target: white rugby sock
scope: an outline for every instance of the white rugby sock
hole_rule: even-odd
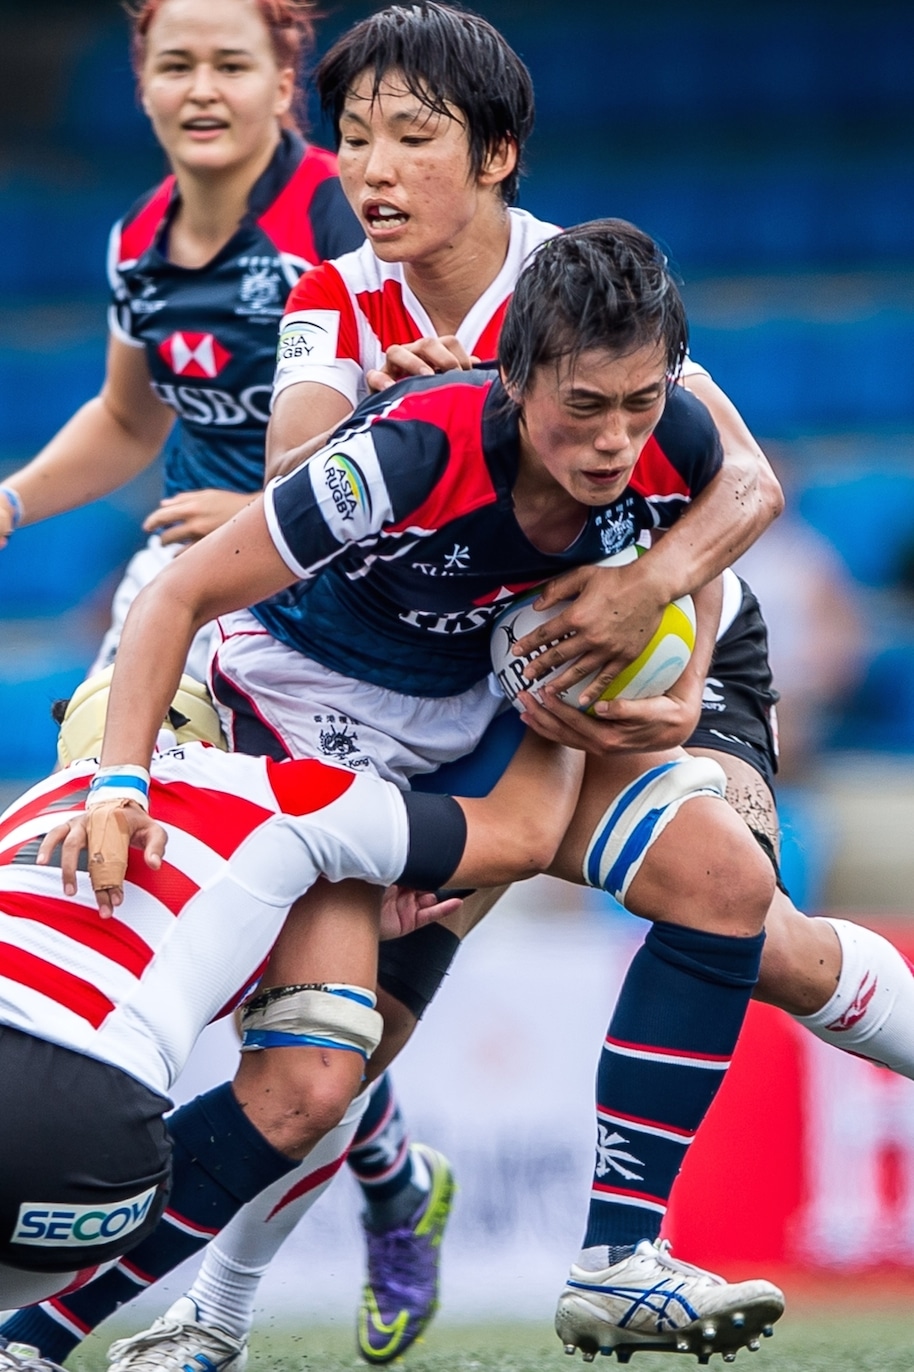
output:
[[[245,1338],[252,1327],[255,1302],[260,1281],[282,1243],[332,1181],[344,1159],[369,1100],[368,1089],[355,1098],[339,1125],[323,1137],[294,1171],[289,1172],[243,1207],[206,1249],[203,1263],[187,1295],[198,1305],[200,1323],[217,1326],[236,1338]]]
[[[838,936],[842,953],[842,966],[836,991],[823,1008],[810,1016],[795,1016],[797,1021],[825,1042],[883,1065],[902,1075],[914,1079],[914,970],[888,940],[864,927],[845,920],[828,919]]]

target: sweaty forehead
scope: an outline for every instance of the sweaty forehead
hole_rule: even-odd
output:
[[[369,67],[357,76],[347,91],[341,115],[363,119],[374,116],[390,121],[426,123],[430,120],[446,118],[463,124],[460,111],[443,97],[436,96],[420,79],[409,80],[404,73],[395,68],[379,76]]]

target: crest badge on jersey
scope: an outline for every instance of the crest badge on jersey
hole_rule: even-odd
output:
[[[264,315],[276,316],[281,313],[287,288],[274,258],[265,257],[240,258],[239,265],[245,270],[239,288],[239,303],[235,309],[235,314],[250,317]]]
[[[211,333],[176,332],[159,344],[158,352],[175,375],[211,379],[219,375],[231,359],[232,355]]]
[[[596,523],[599,527],[601,544],[604,555],[609,556],[625,548],[633,542],[635,537],[635,528],[634,519],[631,513],[614,516],[608,514],[597,517]]]

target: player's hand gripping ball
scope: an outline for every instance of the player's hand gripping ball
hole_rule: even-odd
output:
[[[687,594],[667,606],[656,631],[643,651],[613,679],[600,695],[601,700],[649,698],[664,694],[676,683],[688,663],[695,644],[696,617],[692,598]],[[532,605],[540,591],[534,590],[512,601],[496,620],[492,632],[490,648],[493,671],[505,695],[517,709],[523,709],[518,696],[532,684],[543,687],[568,667],[571,659],[535,683],[531,683],[523,676],[524,668],[537,654],[514,656],[511,651],[514,643],[564,610],[570,602],[561,602],[544,611],[533,610]],[[580,709],[580,695],[598,673],[594,672],[560,693],[560,699]],[[598,566],[618,566],[635,560],[641,553],[633,546],[599,561]],[[585,713],[594,714],[592,705]]]

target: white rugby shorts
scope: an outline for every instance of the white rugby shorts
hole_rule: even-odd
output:
[[[427,773],[474,750],[491,721],[507,704],[499,691],[496,696],[486,679],[459,695],[439,698],[413,697],[341,675],[276,640],[247,609],[222,617],[217,621],[218,641],[210,666],[210,687],[231,747],[244,751],[266,751],[263,747],[252,748],[246,743],[241,718],[258,720],[291,757],[321,757],[357,770],[369,770],[407,790],[410,776]]]
[[[87,675],[91,676],[103,670],[114,661],[127,614],[136,596],[185,545],[181,544],[163,546],[159,535],[153,534],[143,548],[130,560],[112,601],[111,624],[103,639],[97,655]],[[211,623],[200,629],[194,637],[184,670],[186,674],[203,683],[207,681],[207,668],[216,640],[215,624]]]

